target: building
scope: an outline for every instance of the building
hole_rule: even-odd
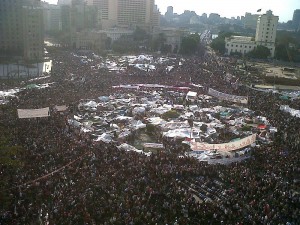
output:
[[[82,31],[80,32],[76,32],[72,38],[72,44],[74,49],[81,50],[91,50],[98,53],[104,50],[107,38],[106,34],[102,32],[92,31]]]
[[[168,45],[172,47],[170,49],[172,53],[173,52],[177,53],[180,49],[183,37],[184,37],[190,33],[187,30],[174,28],[170,28],[164,27],[165,28],[161,28],[153,35],[156,37],[160,36],[158,35],[163,35],[165,41],[164,42],[165,45]]]
[[[84,31],[89,30],[97,29],[101,28],[99,18],[99,12],[98,8],[92,5],[88,5],[84,0],[72,0],[70,4],[61,4],[64,3],[69,3],[65,1],[60,4],[61,20],[61,30],[63,34],[62,44],[69,46],[73,46],[73,41],[71,40],[75,38],[75,33]]]
[[[57,6],[58,5],[60,6],[65,5],[71,5],[72,0],[58,0]]]
[[[272,10],[271,12],[270,10],[265,13],[267,14],[260,15],[257,21],[257,25],[256,32],[255,41],[257,45],[261,45],[266,47],[269,48],[269,49],[271,53],[271,57],[274,57],[275,49],[275,45],[276,35],[279,17],[272,14]]]
[[[294,10],[294,11],[292,23],[294,29],[299,30],[300,30],[300,9],[298,9]]]
[[[219,23],[221,19],[220,15],[216,13],[210,13],[209,17],[208,18],[209,21],[213,23]]]
[[[232,36],[224,39],[226,44],[225,43],[226,54],[231,55],[229,54],[240,53],[243,55],[246,54],[256,48],[257,44],[256,46],[255,40],[253,37],[239,36]]]
[[[174,16],[173,7],[172,6],[168,6],[167,9],[166,14],[165,12],[165,17],[167,21],[171,21]]]
[[[243,22],[244,28],[256,29],[257,23],[257,22],[259,15],[257,14],[245,13],[245,18],[244,16]]]
[[[152,31],[155,27],[159,26],[159,20],[160,14],[157,8],[154,3],[154,0],[88,0],[88,4],[96,6],[99,10],[101,26],[105,30],[110,28],[117,27],[129,28],[133,29],[137,26],[148,31]]]
[[[132,36],[134,31],[132,30],[121,28],[109,28],[111,29],[97,31],[100,33],[104,33],[107,37],[108,38],[110,38],[111,42],[112,43],[121,38],[122,37],[128,37]]]
[[[47,2],[43,2],[42,5],[43,9],[44,21],[44,28],[45,32],[54,31],[58,31],[62,30],[61,14],[61,10],[60,6],[46,3]]]
[[[267,47],[270,51],[271,55],[269,56],[274,57],[275,51],[275,44],[276,34],[279,17],[272,14],[272,11],[267,11],[266,14],[260,15],[257,20],[256,33],[255,37],[236,36],[232,36],[225,39],[225,44],[226,54],[228,55],[236,53],[240,53],[243,55],[253,50],[258,46],[263,46]]]
[[[32,60],[42,59],[43,57],[44,30],[43,29],[43,13],[40,1],[36,0],[11,0],[7,1],[0,1],[0,54],[5,57],[13,57],[17,56],[22,57],[25,59]]]
[[[29,59],[34,60],[42,59],[44,54],[44,37],[43,10],[41,6],[38,1],[32,0],[27,3],[29,4],[23,5],[22,15],[23,21],[23,37],[24,49],[24,53],[23,55],[25,59]]]

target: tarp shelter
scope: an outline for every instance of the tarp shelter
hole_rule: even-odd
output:
[[[289,96],[285,95],[281,95],[279,98],[282,100],[289,100],[291,98]]]
[[[20,109],[16,110],[18,111],[18,117],[21,118],[31,118],[46,117],[50,116],[49,109],[49,107],[45,107],[47,108],[33,109]]]
[[[32,89],[39,88],[39,86],[35,84],[28,84],[26,87],[26,89]]]
[[[197,92],[189,91],[187,94],[187,96],[192,97],[196,97],[197,96]]]
[[[264,124],[258,124],[257,127],[259,129],[266,129],[268,127]]]

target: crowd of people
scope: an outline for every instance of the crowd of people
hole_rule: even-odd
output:
[[[278,94],[261,92],[236,82],[239,74],[232,59],[219,57],[213,54],[206,54],[200,57],[186,57],[182,66],[176,65],[171,72],[162,74],[160,70],[154,71],[148,77],[146,71],[132,75],[132,70],[119,73],[101,69],[92,72],[91,65],[99,63],[100,58],[85,64],[80,63],[80,59],[67,51],[55,53],[51,77],[40,82],[55,82],[49,88],[25,90],[19,93],[17,98],[12,99],[2,110],[0,119],[10,132],[10,146],[20,146],[22,151],[14,157],[22,162],[17,168],[1,165],[1,176],[8,178],[9,183],[1,188],[0,196],[4,203],[0,208],[0,224],[136,224],[270,224],[295,225],[300,224],[299,165],[300,153],[299,149],[300,139],[299,119],[281,111],[279,107],[283,104],[288,104],[296,108],[300,106],[293,101],[280,99]],[[272,143],[255,147],[251,158],[239,163],[233,163],[229,165],[210,165],[189,157],[183,157],[171,151],[161,152],[148,156],[134,152],[127,152],[119,149],[113,144],[93,142],[89,136],[67,125],[67,118],[72,112],[80,99],[91,99],[114,92],[111,86],[121,84],[149,83],[175,85],[181,82],[192,82],[204,86],[197,92],[206,94],[209,87],[229,94],[249,96],[248,107],[259,115],[264,115],[278,131]],[[52,112],[49,118],[17,119],[16,108],[39,108],[63,104],[70,106],[66,112]],[[225,79],[228,74],[232,75],[235,79]]]

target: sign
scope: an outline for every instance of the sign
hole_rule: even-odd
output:
[[[18,117],[21,118],[33,118],[42,117],[46,117],[50,116],[49,109],[49,107],[45,107],[47,108],[33,109],[17,109],[18,113]]]
[[[59,112],[66,111],[67,110],[67,106],[65,105],[57,106],[56,104],[55,109]]]
[[[232,151],[237,150],[243,148],[252,144],[256,141],[256,134],[254,134],[252,135],[247,137],[236,141],[222,144],[210,144],[198,142],[191,142],[191,148],[193,151],[202,150],[207,151],[211,150],[226,151]]]
[[[240,96],[232,95],[220,92],[215,90],[211,88],[209,88],[208,94],[212,96],[216,97],[222,100],[230,101],[238,103],[247,104],[248,102],[248,97],[244,96]]]

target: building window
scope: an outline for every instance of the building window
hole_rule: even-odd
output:
[[[235,46],[238,47],[238,45]]]

